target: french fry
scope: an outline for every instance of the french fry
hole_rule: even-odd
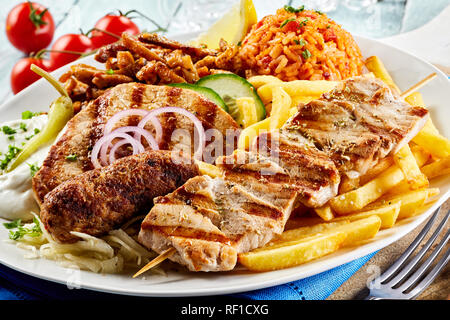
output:
[[[434,188],[430,189],[427,189],[409,192],[397,195],[391,195],[384,197],[378,201],[368,206],[370,208],[376,208],[379,206],[383,206],[387,203],[392,202],[401,202],[400,213],[399,211],[398,220],[413,216],[425,203],[429,196],[435,194],[437,190]]]
[[[270,126],[270,117],[269,117],[250,126],[244,129],[241,133],[238,140],[238,149],[244,150],[248,150],[254,139],[261,133],[265,131],[268,131]]]
[[[445,175],[450,174],[450,158],[445,158],[447,159],[439,159],[421,168],[422,172],[430,179],[443,175]]]
[[[244,128],[248,127],[258,122],[257,117],[256,110],[255,101],[253,98],[249,97],[242,97],[236,99],[236,105],[239,111],[240,111],[239,114],[242,115],[242,119],[239,119],[243,125]],[[238,123],[240,123],[239,120]]]
[[[384,194],[401,182],[404,178],[403,172],[396,166],[392,166],[374,179],[357,189],[337,196],[330,200],[330,205],[335,212],[342,215],[361,210],[365,206],[381,197]]]
[[[320,96],[309,96],[297,95],[291,97],[292,99],[291,107],[297,107],[300,103],[305,104],[306,104],[312,101],[320,98]]]
[[[372,56],[368,58],[367,57],[365,64],[368,70],[372,72],[375,76],[376,77],[380,79],[388,85],[392,89],[396,91],[396,93],[400,94],[400,90],[394,82],[392,78],[386,69],[384,65],[380,59],[376,56]]]
[[[257,92],[264,104],[269,103],[272,99],[273,91],[273,87],[277,86],[281,86],[290,96],[319,96],[324,93],[328,92],[332,90],[337,86],[338,82],[334,81],[318,80],[316,81],[300,80],[271,84],[270,83],[262,86],[257,90]]]
[[[417,163],[419,167],[422,167],[432,158],[431,153],[430,153],[422,147],[417,145],[412,145],[414,146],[410,146],[411,152],[412,152]]]
[[[382,222],[380,218],[376,215],[365,218],[356,220],[347,224],[344,224],[333,229],[329,230],[325,232],[340,231],[345,232],[346,236],[345,240],[342,244],[343,247],[347,246],[351,246],[372,238],[377,234],[380,229]]]
[[[277,86],[273,88],[273,98],[271,114],[270,119],[270,130],[278,129],[289,119],[290,113],[290,109],[292,101],[291,97],[280,87]]]
[[[341,182],[339,186],[339,194],[342,194],[347,192],[353,190],[357,189],[360,185],[360,178],[350,178],[347,176],[345,176],[341,178]]]
[[[240,263],[248,269],[252,271],[265,271],[281,269],[291,267],[302,264],[321,257],[331,253],[337,251],[345,240],[346,236],[346,232],[336,232],[334,233],[321,234],[296,241],[287,242],[277,245],[265,248],[261,248],[250,252],[239,254],[238,258]]]
[[[394,164],[394,161],[392,157],[387,157],[383,159],[380,162],[372,168],[367,171],[364,175],[360,177],[360,185],[363,185],[372,180],[380,174],[386,170]]]
[[[378,216],[381,220],[381,229],[391,228],[396,222],[398,218],[402,204],[400,200],[393,200],[391,201],[386,201],[375,206],[371,209],[369,207],[365,208],[367,211],[355,213],[333,219],[329,223],[344,221],[348,220],[353,221],[366,218],[374,215]]]
[[[445,158],[450,157],[450,140],[449,140],[441,135],[434,132],[434,130],[424,126],[412,140],[414,142],[428,151],[436,158]]]
[[[319,217],[326,221],[332,220],[334,217],[334,215],[329,205],[325,205],[325,206],[319,208],[315,208],[315,211]]]
[[[207,175],[213,178],[220,177],[222,176],[222,170],[218,167],[214,165],[201,161],[196,161],[197,166],[198,164],[200,174],[203,175]]]
[[[251,77],[250,78],[246,80],[249,82],[257,89],[262,86],[268,84],[282,83],[282,80],[274,76],[268,75],[260,75]]]
[[[269,246],[265,247],[270,249],[271,245],[275,245],[290,241],[300,240],[313,235],[323,233],[345,232],[347,236],[342,246],[354,245],[359,242],[372,238],[376,235],[380,228],[382,221],[376,214],[371,216],[365,217],[360,219],[356,219],[352,222],[348,220],[344,220],[335,222],[331,222],[314,225],[286,231],[279,235]]]
[[[418,164],[408,145],[404,145],[394,156],[394,160],[397,165],[402,171],[405,177],[405,179],[410,186],[410,190],[415,190],[428,187],[429,183],[427,177],[421,172]]]
[[[268,247],[282,242],[286,242],[298,240],[328,231],[329,230],[350,223],[350,220],[342,220],[335,222],[318,223],[310,226],[305,226],[285,231],[281,234],[275,237],[266,247]]]
[[[440,191],[440,189],[438,188],[429,188],[428,190],[427,188],[428,194],[425,204],[426,204],[435,200],[434,198],[439,195]]]

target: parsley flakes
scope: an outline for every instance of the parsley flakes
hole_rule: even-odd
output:
[[[285,5],[284,8],[285,11],[292,13],[298,13],[304,11],[305,7],[304,5],[301,6],[297,8],[297,9],[289,5]]]
[[[295,18],[290,18],[292,19],[287,19],[282,22],[280,26],[280,28],[284,27],[286,24],[292,21],[295,21]]]
[[[22,119],[25,120],[33,118],[35,116],[37,116],[41,113],[34,113],[30,111],[26,111],[22,112]]]
[[[2,132],[7,135],[12,135],[17,133],[17,131],[8,126],[3,126],[2,128]]]
[[[25,225],[27,226],[23,225],[21,219],[15,220],[9,223],[5,223],[3,224],[6,229],[10,230],[9,233],[9,238],[16,241],[21,239],[25,236],[36,237],[38,237],[42,235],[42,229],[41,231],[39,220],[35,217],[34,216],[33,221],[34,224]]]
[[[77,156],[76,154],[72,154],[67,156],[66,155],[66,160],[71,161],[72,161],[72,162],[77,160]]]
[[[2,160],[0,160],[0,169],[2,170],[6,169],[9,163],[16,157],[18,153],[22,151],[23,150],[13,145],[9,145],[8,148],[8,152],[7,152]]]
[[[312,56],[309,50],[307,49],[305,49],[302,53],[302,57],[306,60],[310,58]]]
[[[31,177],[35,177],[34,176],[40,169],[40,167],[35,164],[28,164],[30,168],[30,173]]]

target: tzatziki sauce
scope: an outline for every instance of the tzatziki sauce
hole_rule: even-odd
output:
[[[11,172],[4,172],[8,165],[17,155],[27,142],[44,128],[48,120],[48,116],[44,114],[34,116],[28,119],[24,119],[11,121],[0,124],[0,217],[11,220],[20,219],[25,221],[33,218],[31,212],[39,213],[39,207],[34,198],[32,187],[32,177],[41,166],[49,151],[50,146],[45,146],[41,148]]]

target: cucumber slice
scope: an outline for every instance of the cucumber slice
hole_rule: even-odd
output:
[[[228,107],[230,115],[236,120],[243,118],[239,113],[241,112],[236,104],[236,99],[243,97],[250,97],[254,99],[255,103],[257,118],[258,121],[265,119],[266,115],[265,107],[257,93],[255,88],[245,79],[237,75],[224,73],[225,74],[217,74],[204,77],[199,80],[196,85],[209,88],[213,90],[220,95],[223,100]]]
[[[211,101],[223,109],[227,112],[229,112],[227,105],[225,103],[221,97],[213,90],[209,88],[199,86],[194,84],[184,83],[172,83],[174,84],[169,84],[168,86],[181,88],[185,89],[189,89],[195,91],[200,94],[204,95],[207,99]]]

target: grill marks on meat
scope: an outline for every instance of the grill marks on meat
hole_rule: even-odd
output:
[[[173,193],[155,200],[155,205],[142,223],[139,241],[149,248],[161,252],[171,246],[175,247],[178,251],[169,259],[184,265],[191,271],[221,271],[232,270],[236,263],[238,253],[250,250],[270,241],[275,233],[281,233],[284,227],[284,223],[293,207],[295,199],[295,192],[281,193],[277,200],[277,207],[271,203],[276,194],[268,193],[266,198],[257,198],[249,188],[220,178],[213,179],[206,176],[200,176],[189,180],[184,186],[178,189]],[[268,188],[274,191],[281,188],[279,186],[263,185],[259,183],[253,187],[259,189]]]
[[[330,181],[319,183],[313,179],[305,179],[305,175],[295,173],[295,169],[285,169],[290,163],[285,157],[278,163],[272,158],[260,154],[242,151],[236,151],[232,156],[217,158],[217,165],[225,171],[223,177],[212,179],[206,176],[195,177],[171,194],[157,199],[154,206],[142,224],[139,241],[146,246],[160,253],[172,245],[177,251],[170,259],[184,265],[191,271],[224,271],[233,269],[237,260],[237,254],[257,248],[269,242],[273,236],[282,232],[291,213],[298,200],[313,203],[326,198],[325,194],[335,194],[339,181],[339,176],[332,160],[320,165],[317,160],[309,169],[317,172],[310,174],[319,176],[323,170],[331,172]],[[306,158],[314,156],[304,148]],[[324,196],[312,195],[315,192]],[[300,153],[300,147],[295,152]]]
[[[263,246],[277,234],[281,233],[293,209],[300,203],[309,207],[320,207],[337,194],[341,173],[356,172],[361,175],[370,166],[408,142],[426,120],[426,109],[411,107],[392,95],[387,87],[379,81],[360,77],[348,80],[339,88],[317,100],[299,107],[299,112],[277,132],[259,134],[252,152],[236,150],[233,155],[217,158],[216,163],[224,172],[222,177],[213,179],[205,176],[192,178],[184,185],[169,195],[157,199],[154,206],[143,222],[138,240],[145,246],[159,253],[173,246],[178,251],[168,258],[183,265],[193,271],[224,271],[233,269],[237,260],[237,254]]]
[[[424,125],[428,116],[427,109],[411,106],[392,94],[391,90],[379,80],[357,77],[346,81],[330,93],[324,94],[322,98],[309,103],[299,105],[297,114],[285,125],[285,129],[299,132],[308,139],[319,149],[325,152],[334,161],[340,172],[356,175],[364,174],[368,169],[390,153],[394,153],[411,140]]]
[[[191,161],[188,157],[182,164],[173,164],[172,155],[170,151],[147,151],[140,154],[120,159],[109,166],[89,171],[63,183],[46,195],[41,210],[40,217],[46,228],[57,241],[64,242],[74,242],[79,239],[69,231],[83,232],[95,236],[100,236],[118,227],[134,216],[148,212],[152,204],[153,198],[169,193],[179,187],[189,179],[198,175],[198,167],[194,164],[187,164]]]
[[[151,110],[159,107],[174,106],[184,108],[197,116],[206,130],[212,128],[216,129],[225,136],[227,130],[238,130],[238,126],[231,116],[211,102],[193,91],[177,88],[132,83],[119,85],[109,90],[103,95],[91,103],[70,120],[63,135],[52,147],[41,168],[33,178],[33,188],[38,201],[41,205],[45,195],[62,183],[82,173],[93,169],[90,158],[90,152],[95,144],[103,135],[104,126],[111,117],[122,110],[135,108]],[[185,117],[177,114],[170,113],[159,116],[164,135],[160,149],[172,150],[179,143],[184,144],[187,151],[194,152],[194,127],[191,121]],[[180,141],[171,139],[173,131],[177,129],[184,129],[188,137]],[[139,119],[135,117],[129,117],[118,122],[117,127],[132,125],[136,125]],[[118,156],[123,157],[132,154],[126,147],[118,150]],[[67,155],[77,155],[77,160],[73,162],[66,159]],[[145,128],[156,135],[150,123]],[[224,140],[223,145],[224,153],[227,149]]]

